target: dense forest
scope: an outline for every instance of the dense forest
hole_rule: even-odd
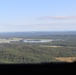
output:
[[[61,62],[58,60],[54,58],[59,57],[76,57],[76,37],[75,32],[73,35],[72,33],[68,35],[67,34],[63,34],[63,36],[60,32],[60,34],[56,34],[56,32],[53,36],[53,32],[51,35],[50,31],[47,35],[46,32],[44,35],[43,33],[41,34],[42,33],[38,34],[40,33],[36,34],[36,33],[32,35],[30,33],[30,36],[28,32],[27,36],[25,32],[25,36],[23,32],[23,36],[19,36],[20,35],[19,33],[17,37],[17,33],[15,34],[10,33],[9,35],[7,32],[7,35],[0,33],[0,38],[12,38],[10,37],[15,38],[15,37],[17,38],[21,37],[22,38],[26,38],[41,39],[39,38],[44,39],[44,38],[47,39],[54,39],[55,41],[44,43],[25,43],[20,41],[18,42],[2,43],[0,43],[0,63],[36,63],[51,62]],[[62,39],[60,40],[57,39]],[[20,34],[22,35],[22,33]],[[7,36],[8,35],[10,36]]]

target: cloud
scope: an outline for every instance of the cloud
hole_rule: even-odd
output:
[[[76,19],[76,16],[43,16],[41,17],[38,18],[43,20],[46,19]]]

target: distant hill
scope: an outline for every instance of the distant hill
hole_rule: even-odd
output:
[[[44,36],[55,35],[62,35],[60,36],[65,35],[76,35],[76,31],[65,31],[57,32],[59,31],[55,32],[57,31],[52,32],[54,31],[50,32],[0,32],[0,38],[4,38],[7,37],[5,38],[12,37],[27,37],[25,38],[36,36],[34,37],[38,36],[36,37],[40,36]]]

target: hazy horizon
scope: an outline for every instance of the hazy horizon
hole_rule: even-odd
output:
[[[8,33],[13,32],[11,33],[20,32],[76,32],[76,30],[69,31],[71,30],[67,31],[63,30],[65,31],[0,31],[0,33]]]

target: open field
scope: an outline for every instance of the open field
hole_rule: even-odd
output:
[[[76,57],[56,57],[55,59],[60,61],[63,62],[72,62],[76,61]]]
[[[39,45],[42,47],[46,47],[55,48],[59,48],[64,46],[53,46],[43,45]]]
[[[10,43],[10,42],[22,40],[21,38],[13,38],[5,39],[7,38],[3,39],[0,39],[0,43]]]

